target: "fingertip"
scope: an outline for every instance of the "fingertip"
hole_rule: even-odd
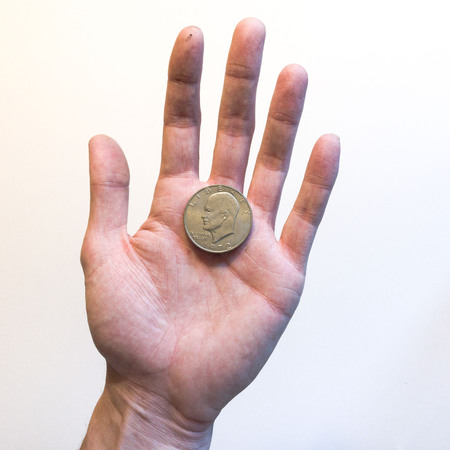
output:
[[[319,139],[319,141],[322,141],[328,145],[329,145],[340,148],[340,137],[337,135],[333,133],[329,133],[322,135]]]
[[[130,178],[129,170],[126,158],[122,150],[117,142],[108,136],[102,135],[97,135],[90,139],[89,144],[89,165],[91,198],[90,207],[90,214],[88,228],[88,234],[95,231],[109,232],[109,231],[126,229],[128,205],[128,190]]]
[[[339,171],[340,147],[340,140],[338,136],[330,133],[321,136],[316,143],[311,154],[306,173],[306,178],[313,181],[317,184],[321,184],[331,190],[333,186]]]
[[[329,159],[333,160],[337,163],[339,162],[341,147],[340,137],[337,135],[332,133],[328,133],[321,136],[317,141],[316,146],[321,154],[325,157]]]
[[[201,43],[203,43],[203,33],[202,31],[199,27],[191,25],[193,26],[188,26],[182,29],[179,33],[177,39],[177,41],[185,42],[190,44],[191,45]]]
[[[294,126],[296,132],[302,113],[307,89],[308,79],[307,73],[303,67],[297,64],[291,64],[283,68],[278,77],[269,112],[269,118],[275,119],[283,125],[288,124]],[[291,144],[295,136],[295,132],[291,137]]]
[[[174,47],[173,51],[176,56],[182,54],[185,56],[193,58],[195,62],[199,62],[202,60],[204,47],[204,39],[202,30],[196,26],[187,26],[180,31],[177,37]]]
[[[300,100],[302,104],[303,104],[307,89],[308,83],[308,76],[306,70],[301,66],[297,64],[290,64],[283,68],[283,69],[280,73],[277,80],[277,91],[284,93],[285,101],[289,98]]]
[[[103,134],[99,134],[91,138],[88,143],[89,151],[89,157],[91,184],[103,184],[103,183],[125,187],[128,186],[130,177],[128,164],[124,154],[120,146],[115,140],[108,136]]]
[[[308,83],[308,74],[304,67],[296,63],[292,63],[284,67],[280,73],[279,79],[284,80],[291,80],[295,82],[299,82],[305,85],[309,84]]]
[[[264,24],[258,19],[250,17],[240,21],[236,26],[233,36],[233,40],[238,39],[248,44],[256,45],[257,52],[261,52],[264,45],[266,33],[266,29]]]
[[[261,32],[265,34],[266,30],[265,24],[259,19],[254,17],[247,17],[238,22],[236,26],[236,30],[247,29],[252,29],[253,31],[257,31]]]
[[[173,48],[169,64],[169,80],[190,84],[199,82],[201,77],[203,58],[204,45],[203,34],[200,28],[193,26],[189,26],[182,29],[178,35]]]
[[[113,146],[117,146],[118,148],[118,143],[113,139],[107,135],[103,134],[98,134],[94,136],[89,140],[88,145],[90,151],[94,151],[100,148],[110,147]]]

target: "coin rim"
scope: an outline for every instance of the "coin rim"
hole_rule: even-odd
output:
[[[215,185],[209,185],[202,188],[196,191],[189,199],[186,204],[183,216],[184,228],[187,235],[190,241],[196,245],[200,249],[209,253],[218,254],[230,252],[240,247],[248,238],[252,229],[253,225],[253,212],[250,204],[246,196],[236,188],[227,185],[221,184],[217,184]],[[239,193],[245,200],[249,207],[250,215],[250,228],[248,233],[244,240],[236,246],[231,249],[226,249],[218,251],[213,250],[202,247],[196,242],[191,237],[187,228],[186,219],[186,214],[190,201],[195,197],[197,193],[208,188],[213,188],[223,186]]]

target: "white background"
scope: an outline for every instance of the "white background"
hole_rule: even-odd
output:
[[[118,140],[126,153],[132,174],[129,232],[133,234],[147,215],[159,166],[162,116],[168,59],[176,35],[184,25],[200,25],[206,38],[202,98],[202,176],[206,178],[211,159],[225,61],[234,25],[245,16],[258,16],[267,26],[266,48],[258,94],[257,126],[250,166],[251,171],[277,75],[284,65],[297,61],[308,70],[310,82],[304,113],[281,206],[278,229],[286,217],[298,190],[308,154],[318,135],[331,131],[341,136],[342,154],[340,175],[312,253],[306,287],[298,310],[275,352],[255,382],[223,411],[215,426],[212,449],[450,449],[450,160],[449,129],[450,81],[448,15],[443,1],[387,0],[369,2],[353,0],[249,1],[120,1],[2,0],[0,4],[0,207],[0,449],[76,449],[81,443],[93,408],[103,388],[104,364],[92,343],[86,321],[79,252],[88,214],[88,178],[87,141],[93,134],[106,133]]]

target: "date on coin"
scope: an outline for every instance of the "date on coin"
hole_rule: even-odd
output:
[[[184,224],[186,232],[192,242],[203,250],[214,253],[221,253],[230,251],[242,244],[249,235],[252,225],[252,212],[249,204],[243,194],[231,187],[224,185],[211,185],[196,192],[187,203],[184,214]]]

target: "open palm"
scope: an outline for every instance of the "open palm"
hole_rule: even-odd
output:
[[[253,228],[247,241],[236,250],[221,254],[210,254],[194,246],[186,235],[183,224],[183,211],[190,197],[198,190],[210,184],[225,184],[242,191],[254,124],[255,97],[265,35],[263,24],[249,18],[237,26],[229,53],[211,176],[207,183],[198,179],[198,156],[200,117],[199,92],[203,47],[202,33],[195,27],[185,28],[177,38],[171,58],[164,121],[163,147],[161,169],[149,217],[133,237],[126,232],[129,173],[125,158],[117,143],[105,136],[96,136],[90,143],[91,207],[89,224],[82,250],[82,260],[85,273],[88,318],[95,343],[107,360],[109,376],[115,383],[127,383],[144,395],[154,396],[169,404],[180,416],[201,423],[212,423],[224,405],[251,382],[267,360],[293,313],[301,295],[308,255],[337,173],[340,141],[333,135],[325,135],[315,144],[298,198],[277,242],[274,233],[275,218],[306,91],[307,77],[303,69],[295,65],[288,66],[280,74],[271,104],[266,128],[247,197],[253,211]]]

